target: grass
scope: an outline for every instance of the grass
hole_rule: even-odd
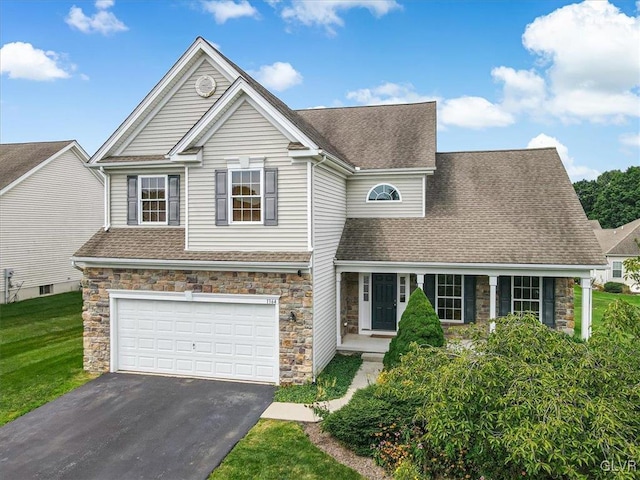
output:
[[[83,384],[95,376],[84,372],[82,368],[83,330],[81,315],[82,302],[80,292],[71,292],[62,294],[34,299],[0,306],[0,426],[5,424]]]
[[[601,324],[603,315],[610,303],[618,299],[621,299],[633,305],[640,307],[640,295],[636,294],[616,294],[593,290],[592,293],[592,330],[599,328]],[[574,288],[574,294],[575,326],[574,331],[577,336],[581,336],[581,321],[582,289],[577,284]]]
[[[311,443],[298,423],[269,420],[260,420],[234,448],[219,466],[210,475],[209,480],[322,480],[327,479],[354,480],[363,478],[355,471],[341,464]]]
[[[340,398],[345,395],[357,371],[363,362],[359,355],[345,355],[337,354],[318,376],[315,384],[310,383],[302,385],[282,386],[275,392],[274,401],[281,402],[301,403],[310,404],[317,400],[329,400]]]

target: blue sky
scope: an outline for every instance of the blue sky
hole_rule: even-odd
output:
[[[334,0],[181,0],[153,1],[131,0],[59,1],[1,0],[0,5],[0,139],[2,143],[75,139],[92,155],[199,35],[219,46],[223,53],[257,78],[292,108],[411,102],[433,100],[438,102],[438,151],[493,150],[556,145],[572,180],[595,177],[600,172],[640,165],[640,2],[597,0],[579,3],[549,0],[500,1]]]

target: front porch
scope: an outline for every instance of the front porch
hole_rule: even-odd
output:
[[[490,271],[464,266],[442,266],[438,269],[431,268],[423,273],[417,268],[407,271],[406,265],[395,268],[388,265],[353,268],[337,265],[336,283],[337,291],[336,307],[337,321],[337,350],[346,352],[351,351],[384,353],[394,335],[411,293],[417,288],[423,288],[449,336],[455,336],[455,330],[463,325],[471,323],[488,323],[493,319],[511,312],[531,311],[538,315],[541,322],[552,328],[571,333],[574,327],[573,294],[573,277],[579,275],[584,297],[588,299],[582,306],[583,336],[587,337],[590,331],[591,305],[590,279],[581,271],[545,270],[540,267]]]

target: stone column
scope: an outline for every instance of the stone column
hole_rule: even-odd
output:
[[[337,329],[336,333],[337,337],[337,346],[342,345],[341,322],[342,324],[341,313],[341,279],[342,275],[340,272],[336,272],[336,282],[335,280],[336,288],[336,321]]]
[[[490,294],[490,307],[489,318],[494,320],[497,316],[497,300],[496,296],[497,288],[498,276],[489,276]]]
[[[581,278],[582,298],[582,307],[581,330],[581,335],[583,339],[587,340],[591,337],[592,319],[592,295],[591,280],[590,276],[585,278]]]

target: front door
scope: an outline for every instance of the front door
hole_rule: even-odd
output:
[[[396,331],[396,304],[397,278],[395,273],[393,274],[372,274],[372,330]]]

